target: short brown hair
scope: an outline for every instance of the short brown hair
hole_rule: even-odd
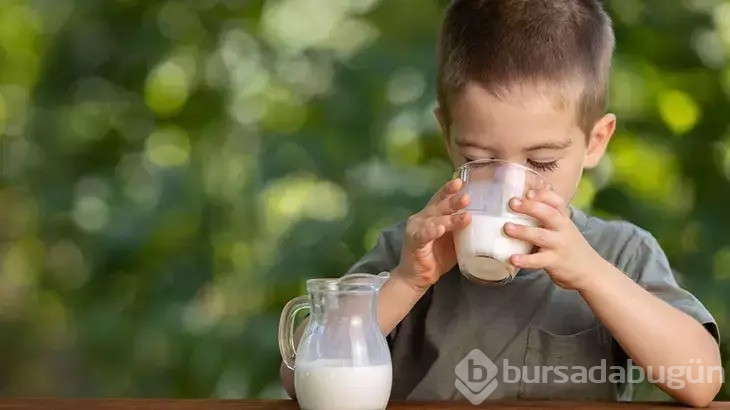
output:
[[[449,99],[468,83],[475,82],[498,97],[511,86],[526,82],[546,85],[551,88],[576,80],[580,81],[581,94],[576,102],[577,118],[582,129],[588,133],[594,122],[603,115],[606,108],[608,78],[615,41],[610,19],[598,0],[453,0],[447,9],[442,26],[438,54],[438,102],[449,122]]]

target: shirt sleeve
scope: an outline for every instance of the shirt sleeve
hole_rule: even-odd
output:
[[[400,260],[400,245],[402,242],[402,233],[404,230],[404,224],[399,224],[387,228],[379,233],[378,238],[374,246],[369,250],[357,261],[348,269],[347,274],[360,273],[379,274],[383,272],[389,272],[397,266]]]
[[[634,277],[638,284],[667,303],[692,317],[704,325],[719,344],[720,340],[719,328],[714,318],[704,305],[691,293],[679,285],[669,263],[666,255],[655,238],[647,232],[641,232],[638,236],[639,241],[634,249],[634,254],[627,264],[626,271],[635,273]]]

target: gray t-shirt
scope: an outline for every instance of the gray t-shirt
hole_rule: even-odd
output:
[[[563,289],[554,284],[544,270],[521,270],[510,285],[486,286],[470,282],[460,274],[457,266],[434,284],[388,337],[393,363],[392,400],[464,400],[465,396],[457,387],[455,368],[473,349],[478,349],[496,366],[496,387],[490,383],[488,399],[514,398],[531,399],[626,400],[632,397],[631,383],[619,383],[616,366],[622,366],[625,375],[629,358],[577,292]],[[593,248],[605,259],[617,267],[650,292],[704,324],[719,343],[719,332],[715,320],[698,299],[678,285],[664,253],[652,234],[625,221],[607,221],[591,216],[576,208],[571,208],[573,221]],[[376,245],[349,269],[348,273],[379,273],[391,270],[398,265],[405,222],[401,222],[382,231]],[[478,380],[479,370],[473,366],[470,370]],[[583,367],[589,371],[581,372],[578,367]]]

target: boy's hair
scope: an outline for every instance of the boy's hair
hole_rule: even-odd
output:
[[[449,100],[468,83],[477,83],[499,98],[505,98],[509,88],[528,82],[535,85],[547,86],[550,91],[559,95],[562,103],[566,102],[564,92],[579,89],[581,94],[568,97],[576,104],[578,124],[588,134],[594,123],[603,115],[606,108],[608,77],[615,40],[610,20],[598,0],[453,0],[448,8],[442,25],[438,56],[438,101],[446,118],[450,123]],[[579,87],[569,87],[575,83]]]

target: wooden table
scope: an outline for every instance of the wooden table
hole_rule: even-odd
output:
[[[135,409],[150,409],[169,410],[174,409],[189,410],[231,410],[235,409],[248,410],[299,410],[297,404],[290,400],[213,400],[191,399],[0,399],[0,410],[19,409],[31,410],[42,409],[116,410]],[[462,403],[444,402],[425,403],[421,402],[391,403],[387,409],[418,410],[442,409],[469,410],[480,408],[518,410],[537,409],[602,409],[633,410],[685,408],[675,404],[662,402],[650,403],[618,403],[572,402],[487,401],[479,406],[474,406],[467,402]],[[713,408],[730,409],[730,402],[716,402],[708,407]]]

